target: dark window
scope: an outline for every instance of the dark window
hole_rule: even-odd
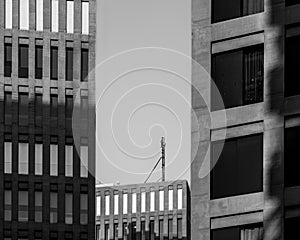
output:
[[[182,220],[183,219],[179,218],[177,220],[177,234],[178,238],[176,239],[181,240],[182,238]]]
[[[105,224],[104,240],[109,240],[109,230],[110,232],[109,228],[109,224]]]
[[[66,103],[65,107],[66,107],[65,111],[66,117],[66,127],[70,129],[72,128],[72,122],[73,106],[73,96],[69,95],[67,95],[66,98]]]
[[[127,223],[123,223],[123,230],[122,237],[123,235],[123,240],[127,240],[128,238],[128,228]]]
[[[159,238],[160,240],[164,240],[164,235],[163,224],[163,220],[159,220]]]
[[[172,239],[173,235],[172,230],[173,232],[173,220],[172,219],[168,219],[168,239]]]
[[[19,78],[28,78],[28,65],[29,61],[28,57],[28,45],[20,44],[19,47]]]
[[[284,239],[290,240],[288,239],[294,239],[296,235],[297,237],[298,232],[298,228],[300,225],[300,217],[294,217],[296,218],[291,218],[285,219],[284,224],[284,235],[285,235]]]
[[[284,177],[285,175],[285,186],[289,187],[292,186],[300,186],[300,178],[299,173],[300,165],[300,161],[297,160],[296,155],[297,157],[299,153],[300,135],[300,126],[296,126],[298,127],[294,127],[285,129],[285,142],[284,151],[285,167],[284,165],[285,172]]]
[[[254,135],[226,140],[221,154],[217,160],[216,153],[220,152],[220,148],[222,147],[222,142],[217,141],[212,144],[212,164],[213,168],[211,174],[211,199],[244,194],[262,191],[262,187],[263,179],[262,175],[263,159],[263,137],[262,133],[257,135]]]
[[[37,45],[35,48],[35,78],[38,79],[42,79],[43,73],[43,46],[41,46]]]
[[[229,108],[244,105],[251,104],[263,101],[263,92],[264,58],[263,45],[258,45],[237,50],[220,53],[213,55],[212,60],[212,77],[220,93],[224,103],[225,108]],[[217,97],[217,90],[212,86],[212,110],[218,110],[222,109],[222,105]]]
[[[4,49],[4,76],[7,77],[11,77],[12,67],[12,44],[6,43],[5,42]]]
[[[131,225],[131,240],[136,240],[137,239],[136,234],[136,222],[132,222]]]
[[[19,125],[24,126],[28,125],[28,101],[29,103],[28,94],[26,93],[20,93],[19,96],[19,101],[18,99],[19,107],[19,115],[18,113],[19,119]]]
[[[228,1],[220,0],[213,0],[212,5],[212,21],[215,22],[223,21],[231,19],[249,15],[261,12],[264,10],[264,1],[262,0],[232,0]]]
[[[58,47],[54,46],[51,47],[50,62],[51,60],[50,67],[50,78],[54,80],[57,80],[58,78]]]
[[[87,81],[88,73],[89,70],[88,57],[89,54],[88,49],[81,49],[81,81]]]
[[[155,240],[155,233],[154,224],[154,220],[150,220],[149,232],[150,234],[150,240]]]
[[[66,48],[66,80],[71,81],[73,80],[73,48]]]
[[[8,125],[12,124],[12,93],[10,92],[5,92],[4,100],[5,102],[4,112],[5,118],[5,124]]]
[[[249,239],[262,240],[263,238],[263,229],[262,224],[253,224],[253,225],[224,228],[220,229],[212,230],[212,240],[232,240]]]
[[[141,240],[146,240],[146,232],[145,225],[146,227],[145,222],[146,221],[141,221]]]
[[[96,225],[96,240],[100,240],[100,225]]]
[[[287,96],[300,95],[300,80],[299,82],[300,75],[298,69],[298,60],[300,53],[300,36],[293,36],[295,37],[290,37],[286,38],[285,62],[285,96]]]
[[[51,94],[50,97],[50,114],[51,118],[57,118],[58,116],[58,96],[55,94]]]
[[[118,240],[118,223],[114,223],[114,235],[113,239]]]
[[[285,1],[286,5],[286,6],[297,5],[295,4],[300,4],[300,1],[298,0],[287,0]]]
[[[42,125],[42,116],[43,112],[41,111],[43,111],[42,102],[42,94],[35,94],[35,125],[41,127]]]

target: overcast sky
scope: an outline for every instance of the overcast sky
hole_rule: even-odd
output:
[[[184,55],[190,56],[191,48],[191,30],[190,1],[184,0],[97,0],[97,58],[96,79],[97,121],[97,179],[105,183],[136,183],[143,182],[160,156],[160,140],[161,136],[166,136],[166,172],[167,180],[172,180],[185,178],[189,180],[190,171],[189,167],[190,157],[190,87],[188,83],[190,76],[190,66],[187,59]],[[161,176],[160,164],[157,171],[148,181],[158,181]]]

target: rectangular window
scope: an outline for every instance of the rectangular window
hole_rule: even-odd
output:
[[[39,45],[36,45],[35,48],[35,78],[38,79],[42,79],[43,73],[43,46]]]
[[[143,190],[142,189],[141,196],[141,212],[146,212],[146,192]]]
[[[73,222],[73,194],[68,192],[66,193],[65,194],[65,223],[68,224],[72,224]]]
[[[42,136],[38,136],[40,137],[36,137],[35,146],[35,175],[42,175],[43,173],[43,151]]]
[[[67,3],[67,33],[73,33],[74,31],[74,1],[70,0],[68,0]]]
[[[80,111],[81,119],[81,123],[83,127],[82,128],[86,130],[89,130],[87,129],[88,127],[88,97],[86,96],[81,96],[81,113]]]
[[[105,224],[104,235],[104,240],[110,240],[110,233],[109,224],[107,224],[109,223]]]
[[[28,191],[22,190],[21,189],[18,193],[18,221],[22,222],[27,221],[28,221]]]
[[[43,206],[42,202],[43,202],[42,196],[42,192],[40,191],[36,191],[35,194],[35,222],[42,222],[42,212]]]
[[[4,145],[4,173],[9,174],[13,173],[12,172],[12,144],[11,140],[5,140]]]
[[[52,118],[51,120],[51,121],[55,120],[53,118],[57,118],[58,116],[58,96],[55,94],[51,94],[50,97],[50,117]]]
[[[43,0],[36,0],[36,31],[43,31],[43,8],[44,10],[43,5]]]
[[[67,47],[66,50],[66,80],[71,81],[73,80],[73,48],[69,47]],[[69,2],[74,2],[72,1],[66,1]]]
[[[137,194],[136,193],[132,193],[132,213],[136,213],[137,209]]]
[[[150,210],[151,212],[155,211],[155,194],[154,190],[151,190],[150,195]]]
[[[263,238],[263,229],[261,224],[253,224],[255,225],[243,226],[233,227],[218,229],[213,230],[212,233],[212,240],[220,240],[227,239],[234,240],[245,239],[249,239],[262,240]]]
[[[66,124],[66,128],[71,129],[72,127],[72,123],[73,107],[73,96],[71,95],[66,95],[66,101],[65,110]]]
[[[213,0],[212,5],[212,22],[218,22],[227,20],[240,17],[262,12],[264,11],[264,0],[233,0],[229,2],[224,1],[220,0]]]
[[[154,220],[150,220],[149,229],[150,236],[150,240],[155,240],[155,225]]]
[[[12,69],[12,44],[10,43],[5,43],[4,46],[4,76],[7,77],[11,77]]]
[[[173,210],[173,190],[172,186],[169,186],[168,193],[168,202],[169,208],[167,209],[172,210]]]
[[[84,141],[80,144],[82,144],[80,147],[80,177],[85,178],[89,177],[88,176],[88,149],[87,140],[85,143]]]
[[[168,219],[168,239],[172,239],[173,237],[173,219]]]
[[[159,211],[164,211],[164,190],[160,190],[159,193]]]
[[[19,64],[18,62],[19,66],[18,72],[19,78],[28,78],[28,74],[29,58],[29,48],[27,44],[19,44],[19,59],[18,57]]]
[[[82,34],[84,34],[88,35],[89,33],[89,2],[87,1],[82,1],[82,22],[81,20],[82,24]]]
[[[96,197],[96,216],[101,216],[101,196],[100,195]]]
[[[10,29],[12,28],[12,0],[5,0],[5,28]]]
[[[105,198],[105,215],[109,215],[110,213],[110,196],[108,194],[110,193],[106,193]]]
[[[122,236],[123,238],[121,239],[126,240],[128,239],[128,226],[126,222],[124,223],[123,224],[123,231]]]
[[[164,229],[163,231],[164,227],[163,229],[164,222],[161,218],[159,221],[159,240],[164,240],[164,231],[163,233]]]
[[[82,48],[81,51],[81,81],[88,81],[89,64],[88,59],[89,59],[88,57],[89,53],[88,49],[86,49]]]
[[[180,210],[183,208],[183,191],[182,186],[178,186],[177,191],[177,209]]]
[[[101,233],[100,230],[101,230],[100,225],[96,225],[96,240],[100,240]]]
[[[256,134],[258,135],[253,135],[225,140],[224,147],[223,145],[223,141],[217,141],[212,144],[212,161],[211,166],[213,166],[211,174],[211,197],[212,199],[244,194],[262,191],[263,177],[263,134]],[[222,149],[221,156],[220,154],[221,148]]]
[[[5,190],[4,193],[4,220],[7,221],[11,221],[12,219],[12,191],[10,190]]]
[[[29,0],[19,0],[19,25],[20,29],[25,30],[29,30]]]
[[[142,221],[141,222],[141,240],[146,240],[146,225],[144,220]]]
[[[58,78],[58,47],[56,46],[51,46],[50,51],[50,78],[53,80],[57,80]]]
[[[88,194],[84,193],[81,193],[80,196],[80,224],[88,224]]]
[[[35,94],[35,126],[37,127],[41,127],[42,125],[43,106],[42,97],[44,95],[40,94]]]
[[[297,72],[298,64],[297,64],[300,51],[300,35],[296,36],[288,37],[286,37],[285,44],[285,96],[287,96],[300,95],[300,83],[295,79],[299,79],[300,75],[298,71]]]
[[[223,108],[223,105],[219,99],[217,93],[219,91],[223,100],[225,108],[229,108],[261,102],[263,101],[263,89],[264,67],[264,49],[262,44],[241,49],[225,52],[214,54],[212,57],[212,77],[216,85],[217,89],[212,85],[211,90],[212,100],[211,98],[212,106],[212,110],[219,110]]]
[[[123,195],[123,214],[127,214],[128,212],[128,195],[129,194],[125,193]]]
[[[28,124],[29,106],[29,102],[28,93],[19,93],[18,109],[19,125],[22,126],[27,126]]]
[[[179,218],[177,220],[177,237],[178,235],[177,239],[179,240],[182,240],[182,220],[183,219]]]
[[[18,173],[21,174],[28,174],[29,170],[29,150],[28,137],[26,136],[19,136],[18,151],[18,158],[19,162],[18,169],[19,170]]]
[[[58,174],[58,149],[57,138],[53,137],[51,140],[50,147],[50,175],[53,176],[57,176]]]
[[[131,240],[136,240],[136,222],[132,222],[131,225]]]
[[[114,240],[118,240],[118,223],[114,223],[114,234],[113,238]]]
[[[5,106],[4,107],[5,120],[5,124],[8,125],[12,124],[12,93],[10,92],[5,92],[4,95]]]
[[[73,145],[69,143],[66,143],[65,148],[65,176],[70,177],[74,176],[73,175]],[[68,140],[71,141],[73,140]]]
[[[57,192],[50,192],[50,223],[57,223],[57,208],[58,204],[57,206],[58,201],[57,196]]]
[[[119,214],[119,195],[117,191],[114,195],[114,214],[117,215]]]
[[[286,128],[285,131],[284,155],[284,167],[285,175],[284,173],[285,181],[284,179],[285,185],[286,187],[299,186],[300,186],[299,170],[300,166],[300,162],[295,160],[295,155],[296,157],[299,153],[300,133],[300,126],[295,126],[297,127]]]
[[[300,225],[300,217],[295,217],[291,218],[285,219],[284,224],[284,239],[292,239],[296,237],[294,236],[297,236],[298,229]]]
[[[51,31],[54,32],[58,32],[59,18],[59,0],[51,0]]]

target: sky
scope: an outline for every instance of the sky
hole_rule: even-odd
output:
[[[166,139],[166,180],[190,179],[190,115],[191,111],[190,100],[190,76],[191,30],[190,1],[184,0],[153,0],[149,1],[141,0],[97,0],[97,33],[96,56],[96,129],[96,178],[103,183],[119,183],[123,184],[144,182],[150,172],[160,156],[160,141],[163,135]],[[148,181],[155,182],[161,180],[161,164]]]

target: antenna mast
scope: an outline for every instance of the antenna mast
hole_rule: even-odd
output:
[[[163,136],[161,139],[161,151],[162,157],[161,155],[162,165],[162,182],[166,181],[165,180],[165,145],[166,147],[165,139]]]

